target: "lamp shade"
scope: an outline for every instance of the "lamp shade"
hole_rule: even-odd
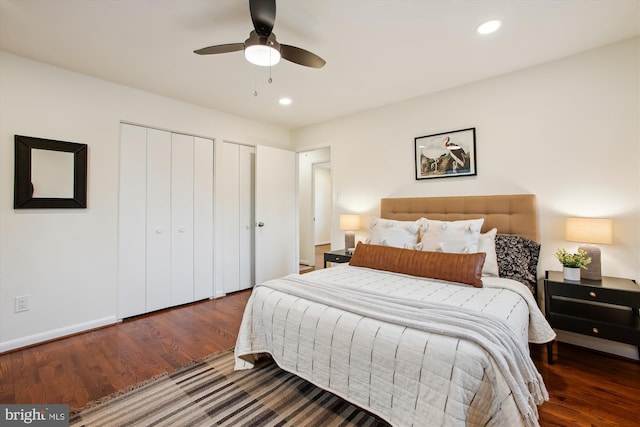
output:
[[[567,218],[566,223],[566,240],[571,241],[594,244],[612,244],[612,222],[610,219],[590,218]]]
[[[360,219],[359,215],[349,214],[340,215],[339,224],[341,230],[350,231],[354,231],[360,229]]]

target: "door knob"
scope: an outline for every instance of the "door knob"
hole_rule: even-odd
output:
[[[259,222],[257,223],[258,227],[263,227],[264,225],[264,223],[263,222]]]

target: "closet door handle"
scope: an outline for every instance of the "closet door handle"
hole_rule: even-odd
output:
[[[263,227],[264,225],[264,223],[263,222],[259,222],[257,223],[258,227]]]
[[[185,227],[179,227],[178,231],[180,232],[178,233],[184,233],[186,231]]]
[[[156,228],[155,233],[158,234],[162,234],[163,230],[160,228]]]

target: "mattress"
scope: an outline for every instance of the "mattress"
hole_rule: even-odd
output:
[[[235,349],[236,369],[250,369],[260,357],[268,353],[279,366],[370,411],[396,426],[427,425],[538,425],[536,406],[549,399],[544,384],[528,354],[528,342],[545,343],[556,337],[526,286],[512,280],[485,277],[483,288],[353,266],[347,264],[302,275],[292,275],[266,282],[255,287],[246,307]]]

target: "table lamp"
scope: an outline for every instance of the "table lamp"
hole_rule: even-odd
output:
[[[588,256],[592,259],[591,263],[587,265],[587,269],[581,269],[581,279],[598,280],[602,280],[601,269],[601,251],[595,244],[612,244],[612,222],[610,219],[590,218],[567,218],[566,223],[566,240],[587,243],[578,247],[586,252]]]
[[[355,248],[355,230],[358,230],[360,227],[360,219],[359,215],[351,214],[344,214],[340,216],[339,221],[340,229],[345,231],[345,249],[347,253],[352,253]]]

